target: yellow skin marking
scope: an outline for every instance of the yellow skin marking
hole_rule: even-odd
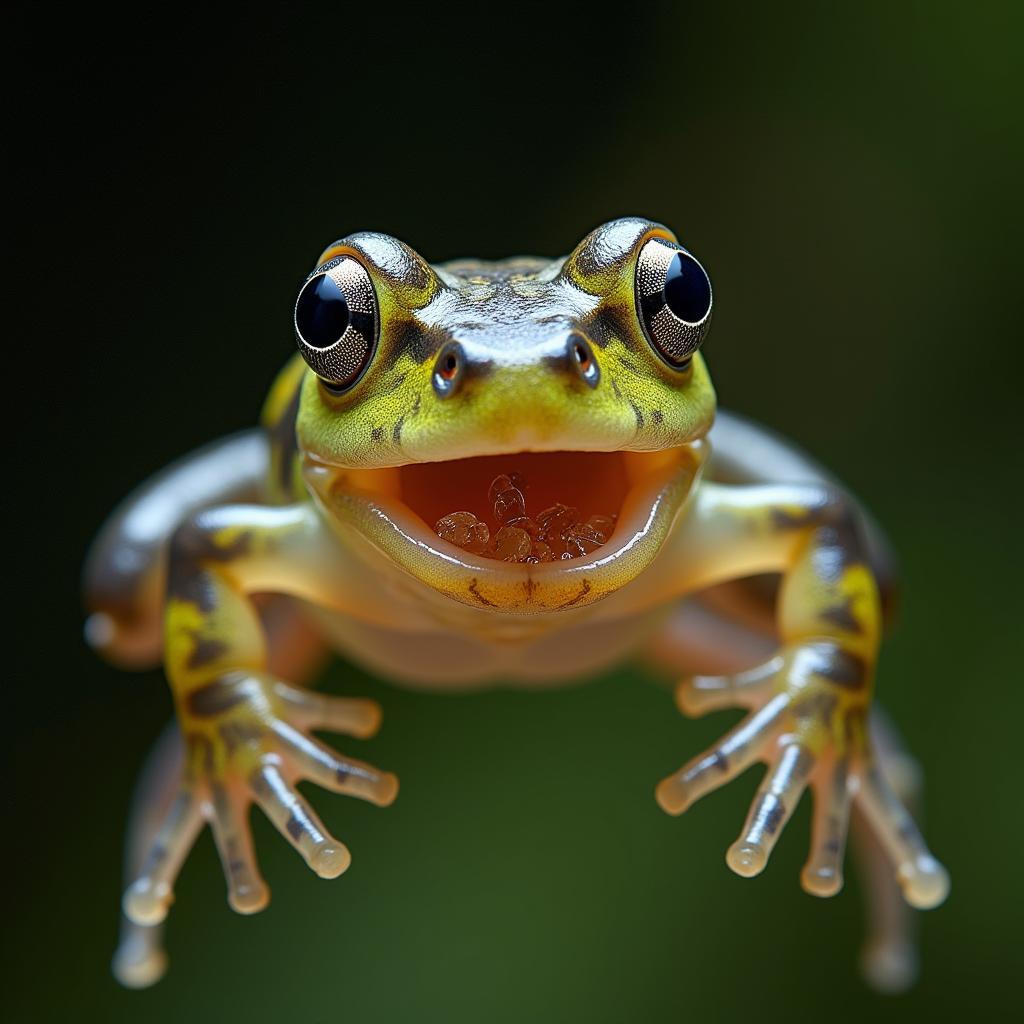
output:
[[[727,643],[718,643],[722,674],[686,674],[676,689],[679,708],[689,715],[740,706],[750,714],[719,742],[661,781],[656,800],[673,815],[760,760],[770,767],[726,861],[741,876],[759,874],[804,789],[814,792],[813,836],[802,885],[817,896],[839,892],[848,819],[855,803],[885,851],[908,903],[934,907],[945,898],[949,882],[889,784],[868,717],[884,616],[861,513],[842,493],[814,474],[789,483],[780,443],[727,419],[715,427],[715,397],[704,359],[672,360],[659,350],[643,307],[638,267],[650,240],[678,249],[671,231],[630,217],[599,227],[562,260],[459,261],[435,267],[387,235],[355,234],[325,249],[316,266],[347,258],[366,275],[373,292],[370,353],[357,376],[342,387],[324,381],[296,354],[273,385],[262,416],[260,500],[235,498],[243,487],[216,483],[225,464],[209,451],[150,491],[179,512],[177,530],[130,531],[120,519],[100,538],[87,570],[88,636],[109,657],[125,662],[156,642],[153,580],[167,569],[162,648],[186,753],[168,786],[169,808],[145,841],[123,904],[128,921],[114,970],[127,985],[151,984],[165,967],[157,929],[172,901],[174,879],[200,827],[209,823],[222,856],[231,906],[246,914],[268,901],[246,822],[250,803],[257,803],[318,875],[335,877],[351,859],[293,786],[301,778],[385,806],[398,794],[394,775],[340,755],[309,735],[314,728],[370,737],[381,714],[370,701],[312,695],[275,668],[299,646],[275,637],[256,594],[288,595],[317,610],[316,629],[343,653],[404,684],[444,688],[512,679],[556,681],[642,652],[667,609],[710,587],[771,572],[781,577],[774,612],[777,653],[741,666]],[[485,457],[501,456],[543,475],[554,464],[567,493],[580,484],[565,453],[603,453],[587,464],[620,516],[612,538],[593,554],[552,564],[510,564],[453,547],[436,536],[423,502],[449,493],[453,512],[471,491],[457,482]],[[130,575],[108,555],[121,542],[147,548],[149,562]],[[436,381],[441,361],[454,351],[454,385],[448,393]],[[769,445],[763,472],[748,467],[758,445]],[[586,379],[580,373],[580,343],[593,364]],[[884,974],[901,966],[878,962],[876,980]]]

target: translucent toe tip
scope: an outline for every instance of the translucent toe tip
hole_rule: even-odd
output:
[[[354,727],[355,734],[363,738],[368,738],[376,734],[382,724],[382,710],[378,704],[369,701],[364,705],[360,707],[358,717]]]
[[[311,866],[317,875],[327,879],[334,878],[342,874],[349,866],[351,862],[351,856],[347,848],[342,844],[323,846],[316,851],[311,860]]]
[[[685,811],[689,804],[686,787],[673,775],[661,781],[656,788],[655,795],[657,802],[666,813],[673,815],[678,815]]]
[[[675,692],[675,702],[677,707],[683,714],[690,715],[697,714],[701,708],[701,702],[699,696],[695,695],[693,681],[687,680],[679,684]]]
[[[896,994],[908,990],[916,980],[918,972],[918,963],[913,949],[909,945],[872,944],[866,947],[861,957],[861,969],[867,983],[877,991],[886,994]]]
[[[950,882],[948,873],[940,863],[930,856],[922,856],[913,861],[900,866],[898,873],[899,880],[907,902],[918,909],[931,909],[941,904],[949,894]]]
[[[153,925],[161,923],[166,917],[168,907],[172,899],[170,887],[163,885],[155,885],[147,879],[140,879],[131,885],[124,894],[122,904],[124,912],[129,919],[140,925]]]
[[[228,898],[230,906],[235,912],[245,915],[253,914],[265,909],[269,902],[269,889],[264,885],[254,885],[239,886],[230,893]]]
[[[152,950],[145,943],[128,941],[120,946],[115,953],[111,966],[112,972],[119,983],[127,988],[140,989],[153,985],[163,977],[167,968],[167,958],[163,950]]]
[[[726,858],[729,867],[737,874],[743,877],[753,877],[759,874],[764,868],[767,862],[767,854],[760,845],[738,841],[729,848]]]
[[[399,791],[399,778],[393,773],[388,772],[382,774],[375,788],[375,799],[379,806],[388,806],[393,803],[397,796]]]
[[[804,890],[812,895],[820,897],[830,897],[839,893],[843,886],[843,877],[841,872],[832,868],[818,866],[816,867],[807,867],[803,870],[801,879]]]

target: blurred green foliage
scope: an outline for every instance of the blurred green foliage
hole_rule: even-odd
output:
[[[41,288],[36,327],[68,353],[33,377],[33,413],[16,426],[34,474],[18,480],[31,512],[30,612],[17,642],[26,664],[7,682],[14,736],[3,998],[9,1020],[578,1021],[964,1019],[1016,1002],[1020,961],[1021,737],[1019,481],[1021,81],[1019,4],[838,4],[621,6],[610,17],[590,8],[353,9],[350,5],[238,13],[233,21],[152,12],[129,26],[92,10],[52,25],[18,23],[12,38],[25,61],[15,118],[45,135],[28,153],[19,270]],[[82,647],[76,578],[85,544],[115,500],[174,455],[254,420],[267,383],[291,349],[288,314],[297,284],[325,242],[357,228],[394,232],[429,258],[565,252],[596,223],[628,212],[668,222],[712,272],[717,313],[706,350],[722,403],[766,422],[810,449],[858,492],[888,529],[904,562],[905,594],[900,625],[883,652],[879,692],[927,770],[927,835],[955,880],[948,905],[921,918],[923,978],[912,994],[887,1000],[864,989],[855,970],[861,911],[855,878],[834,901],[811,900],[798,889],[808,818],[804,805],[760,880],[735,879],[722,860],[756,784],[755,772],[673,821],[654,805],[653,783],[727,728],[729,714],[691,723],[677,716],[667,690],[630,668],[574,690],[446,696],[404,692],[338,664],[325,685],[382,700],[386,726],[378,739],[344,748],[401,773],[402,797],[386,812],[318,793],[318,808],[355,854],[351,873],[330,885],[315,879],[260,820],[257,845],[276,898],[266,914],[243,920],[228,912],[211,841],[205,837],[186,866],[170,926],[171,974],[144,994],[118,990],[107,970],[116,935],[122,829],[133,776],[171,707],[159,674],[119,675]]]

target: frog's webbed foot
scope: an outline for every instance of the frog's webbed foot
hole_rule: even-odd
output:
[[[313,694],[256,673],[234,671],[190,693],[179,702],[185,742],[185,767],[176,793],[153,838],[139,874],[123,896],[125,915],[138,925],[154,926],[163,920],[172,901],[174,881],[203,824],[210,825],[227,879],[229,904],[240,913],[255,913],[267,905],[270,895],[256,862],[248,819],[250,805],[255,802],[318,876],[331,879],[345,871],[351,860],[347,847],[330,834],[294,784],[305,778],[325,788],[385,806],[397,796],[398,782],[394,775],[340,755],[308,734],[308,730],[320,729],[360,737],[372,736],[380,724],[380,711],[375,702]]]
[[[808,786],[814,794],[811,851],[802,873],[803,889],[817,896],[837,894],[843,883],[842,866],[851,807],[855,804],[886,853],[907,902],[921,909],[939,905],[949,890],[948,874],[927,848],[919,830],[879,769],[865,722],[870,688],[869,668],[862,659],[831,641],[817,640],[789,645],[782,653],[754,669],[731,676],[701,676],[682,682],[676,698],[683,713],[696,716],[715,709],[745,707],[751,712],[715,746],[696,757],[658,784],[657,800],[668,813],[680,814],[699,798],[736,777],[757,760],[769,765],[740,835],[727,852],[727,863],[735,873],[751,878],[762,871],[783,828]]]

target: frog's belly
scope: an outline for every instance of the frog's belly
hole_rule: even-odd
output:
[[[648,613],[610,622],[578,622],[544,633],[500,640],[482,639],[470,633],[440,629],[428,632],[407,632],[384,626],[369,624],[310,607],[326,637],[340,655],[397,684],[429,689],[470,689],[501,683],[540,686],[585,678],[629,657],[649,645],[652,634],[660,628],[664,615]]]

